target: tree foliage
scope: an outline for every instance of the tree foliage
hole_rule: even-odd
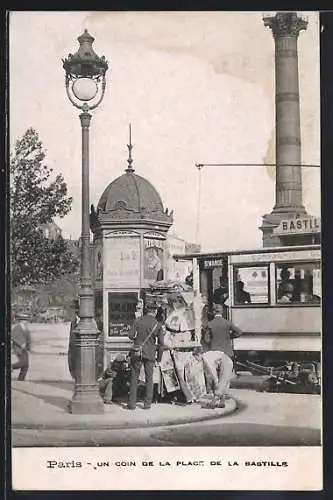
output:
[[[14,155],[12,154],[10,164],[10,218],[11,240],[11,276],[13,286],[37,284],[43,284],[49,282],[65,273],[75,272],[78,265],[77,257],[70,250],[61,236],[53,240],[45,237],[41,228],[43,224],[51,223],[54,217],[64,217],[71,209],[72,198],[67,195],[67,185],[60,173],[52,181],[52,170],[44,162],[46,154],[36,131],[30,127],[21,138],[16,142]]]

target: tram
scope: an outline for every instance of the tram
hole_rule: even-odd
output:
[[[267,367],[297,363],[305,363],[319,365],[321,348],[321,252],[320,245],[303,245],[305,246],[275,247],[252,250],[230,251],[211,253],[200,253],[174,256],[175,260],[191,260],[193,264],[193,283],[194,293],[200,294],[208,313],[212,311],[214,303],[218,302],[224,304],[225,316],[241,329],[243,333],[241,337],[234,340],[234,350],[238,364]]]

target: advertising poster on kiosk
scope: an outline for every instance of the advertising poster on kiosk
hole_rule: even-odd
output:
[[[163,279],[164,269],[164,241],[160,239],[144,238],[144,279],[151,281],[159,281]]]
[[[108,333],[109,337],[127,336],[135,317],[135,313],[138,301],[138,296],[136,293],[128,292],[108,292],[108,308],[109,314]]]
[[[175,492],[225,492],[258,492],[264,500],[287,491],[317,492],[324,488],[322,406],[323,402],[322,341],[332,338],[322,316],[323,291],[321,233],[321,175],[332,168],[321,157],[321,59],[326,53],[320,42],[327,34],[320,11],[211,11],[15,10],[8,12],[8,184],[9,245],[10,303],[5,341],[8,348],[8,428],[12,489],[19,494],[78,492],[106,493]]]
[[[130,233],[123,235],[124,232],[113,232],[105,238],[104,245],[104,286],[109,288],[120,287],[122,288],[126,286],[135,287],[139,286],[140,272],[140,241],[137,235]]]

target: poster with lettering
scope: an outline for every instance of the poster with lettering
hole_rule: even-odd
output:
[[[136,293],[126,292],[108,292],[108,309],[109,313],[108,334],[110,337],[123,336],[127,336],[135,318],[135,314],[138,301],[138,297]]]
[[[193,395],[196,400],[198,400],[207,392],[204,374],[204,371],[202,359],[199,359],[194,356],[190,356],[185,366],[185,380],[188,386],[190,391]]]
[[[320,119],[331,120],[326,91],[321,101],[321,60],[326,59],[331,76],[332,48],[323,46],[329,31],[324,21],[329,13],[294,11],[175,10],[13,10],[8,12],[7,125],[9,151],[3,199],[8,199],[8,260],[10,309],[2,318],[12,317],[3,339],[13,352],[10,370],[10,411],[11,480],[14,493],[88,491],[94,494],[130,491],[134,494],[156,491],[205,492],[254,492],[266,500],[285,491],[319,492],[323,487],[323,390],[331,385],[322,376],[323,344],[333,340],[322,313],[333,309],[322,305],[332,294],[324,288],[330,281],[322,268],[321,185],[333,192],[325,178],[332,172],[332,160],[320,151],[333,140],[321,138]],[[75,345],[75,359],[68,359],[69,342]],[[204,353],[211,362],[206,372],[202,370]],[[137,338],[127,336],[135,320]],[[104,334],[103,366],[100,346]]]
[[[144,238],[144,279],[151,281],[158,281],[163,280],[164,272],[164,241],[160,239],[152,238]]]
[[[140,286],[140,237],[125,237],[116,237],[106,238],[104,241],[104,286],[112,288],[115,287],[123,287],[127,286],[136,287]]]
[[[180,388],[173,360],[168,349],[163,354],[160,363],[159,363],[165,389],[169,393],[171,393],[180,389]]]

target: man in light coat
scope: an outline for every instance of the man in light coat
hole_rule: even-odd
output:
[[[238,337],[242,334],[241,330],[231,322],[223,318],[223,306],[217,303],[214,308],[215,314],[215,318],[207,323],[207,333],[209,333],[209,341],[205,335],[204,346],[204,352],[203,357],[204,367],[207,373],[213,379],[214,393],[214,397],[211,403],[211,407],[224,407],[224,399],[229,390],[231,380],[233,371],[233,350],[232,339]]]

